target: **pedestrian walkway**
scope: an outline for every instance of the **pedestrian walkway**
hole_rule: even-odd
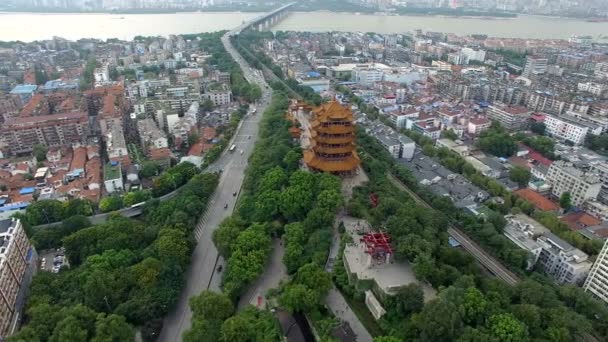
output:
[[[351,328],[357,337],[357,342],[372,342],[372,337],[352,310],[340,292],[334,287],[329,292],[325,300],[326,304],[335,316],[342,321],[348,323]]]

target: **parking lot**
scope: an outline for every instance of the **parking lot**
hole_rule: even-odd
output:
[[[44,250],[39,253],[39,260],[40,264],[39,269],[42,271],[54,272],[54,266],[55,268],[55,273],[59,270],[55,266],[66,267],[69,267],[68,261],[64,254],[65,254],[63,250],[50,249],[48,250]]]

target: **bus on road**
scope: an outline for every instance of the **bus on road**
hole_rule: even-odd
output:
[[[230,147],[229,151],[232,152],[234,152],[236,148],[236,145],[234,144]]]

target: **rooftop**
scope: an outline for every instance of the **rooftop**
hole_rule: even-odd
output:
[[[545,211],[555,211],[559,210],[559,206],[555,203],[547,198],[543,196],[539,193],[528,188],[524,188],[526,189],[521,189],[513,192],[522,198],[533,204],[538,210]]]
[[[11,91],[11,94],[25,94],[32,93],[37,90],[37,85],[27,84],[16,85]]]
[[[110,162],[104,166],[104,180],[114,180],[122,177],[122,173],[120,167],[121,167],[119,163]]]

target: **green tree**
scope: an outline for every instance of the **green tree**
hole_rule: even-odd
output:
[[[28,224],[32,226],[49,223],[57,222],[63,220],[63,206],[61,202],[56,200],[39,200],[41,201],[36,201],[26,208],[25,219]]]
[[[270,311],[264,310],[259,310],[252,306],[248,306],[236,315],[229,318],[223,322],[221,329],[221,341],[225,342],[232,341],[281,341],[281,334],[276,319]]]
[[[86,216],[91,216],[94,212],[92,203],[88,200],[82,199],[73,199],[63,203],[63,212],[62,216],[66,218],[70,218],[77,215]]]
[[[279,298],[279,303],[290,312],[304,312],[315,308],[318,303],[315,291],[302,284],[289,284],[284,287]]]
[[[398,338],[391,336],[382,336],[378,337],[373,338],[373,342],[402,342],[402,340]]]
[[[500,341],[507,341],[514,342],[527,340],[528,335],[526,327],[523,323],[519,321],[510,313],[505,313],[491,316],[488,322],[488,327],[492,335]]]
[[[310,263],[301,267],[297,272],[295,279],[297,283],[302,284],[311,289],[315,291],[319,300],[323,298],[328,292],[331,287],[331,279],[330,274],[326,272],[317,264]]]
[[[222,222],[218,228],[213,233],[213,240],[215,245],[222,256],[229,258],[232,252],[233,247],[237,240],[237,239],[244,228],[243,223],[234,217],[229,217]]]
[[[509,176],[511,180],[517,183],[522,187],[526,186],[530,180],[531,178],[531,172],[527,169],[523,167],[517,165],[511,169],[510,174]]]
[[[201,105],[201,109],[206,112],[212,112],[215,107],[215,106],[214,102],[209,99],[206,99]]]
[[[545,135],[546,127],[546,126],[544,123],[540,122],[535,122],[537,123],[532,123],[530,127],[531,131],[539,135]]]
[[[451,129],[449,129],[441,132],[441,135],[444,139],[445,138],[453,140],[457,140],[458,138],[457,134]]]
[[[462,322],[457,308],[452,303],[442,300],[435,300],[428,303],[421,312],[413,315],[412,320],[413,324],[420,330],[420,338],[427,341],[454,341],[458,335],[459,331],[462,326]]]
[[[466,322],[471,323],[480,323],[484,320],[487,309],[488,304],[486,299],[484,295],[478,289],[474,287],[470,287],[466,290],[463,302],[463,306],[465,314],[465,318]]]
[[[230,317],[234,312],[234,308],[232,302],[226,295],[210,291],[204,291],[197,296],[190,298],[189,303],[195,318],[201,320],[218,320],[223,321]]]
[[[205,320],[195,319],[192,323],[192,328],[184,332],[183,339],[184,342],[198,342],[202,341],[209,342],[219,342],[221,337],[221,331],[222,321],[214,320]]]
[[[511,157],[518,149],[515,139],[508,134],[500,125],[494,124],[489,130],[482,133],[476,143],[479,148],[485,152],[490,153],[499,157]]]
[[[37,144],[33,146],[33,154],[38,162],[42,162],[46,160],[46,155],[48,151],[48,149],[46,146],[39,144]]]
[[[47,74],[45,70],[37,67],[35,69],[35,81],[37,85],[44,85],[49,79]]]
[[[435,149],[432,144],[428,144],[423,146],[423,153],[428,156],[430,157],[434,157],[436,152]]]
[[[115,211],[121,209],[123,206],[123,198],[117,195],[112,195],[107,197],[106,197],[101,200],[99,206],[100,210],[105,213]]]
[[[571,196],[569,192],[564,192],[560,197],[560,206],[566,210],[568,210],[572,207]]]
[[[158,175],[159,170],[159,167],[157,163],[152,161],[144,161],[140,170],[140,177],[148,179]]]
[[[95,335],[91,341],[94,342],[110,342],[133,341],[135,334],[134,329],[126,322],[125,317],[114,314],[107,315],[102,313],[98,315],[95,327]]]
[[[159,231],[158,237],[154,243],[155,250],[159,260],[166,262],[169,261],[176,261],[180,266],[185,266],[188,264],[190,251],[187,243],[185,234],[182,230],[170,228],[164,228]]]
[[[48,342],[78,341],[84,341],[88,340],[88,332],[78,319],[70,315],[58,323],[53,332]]]
[[[403,317],[406,317],[413,313],[418,312],[424,307],[424,294],[422,288],[417,284],[413,283],[401,288],[395,296],[390,298],[390,306],[398,313]]]
[[[151,198],[151,192],[148,190],[144,190],[140,191],[133,191],[126,193],[123,197],[123,202],[125,206],[130,206],[139,203],[144,202]]]

